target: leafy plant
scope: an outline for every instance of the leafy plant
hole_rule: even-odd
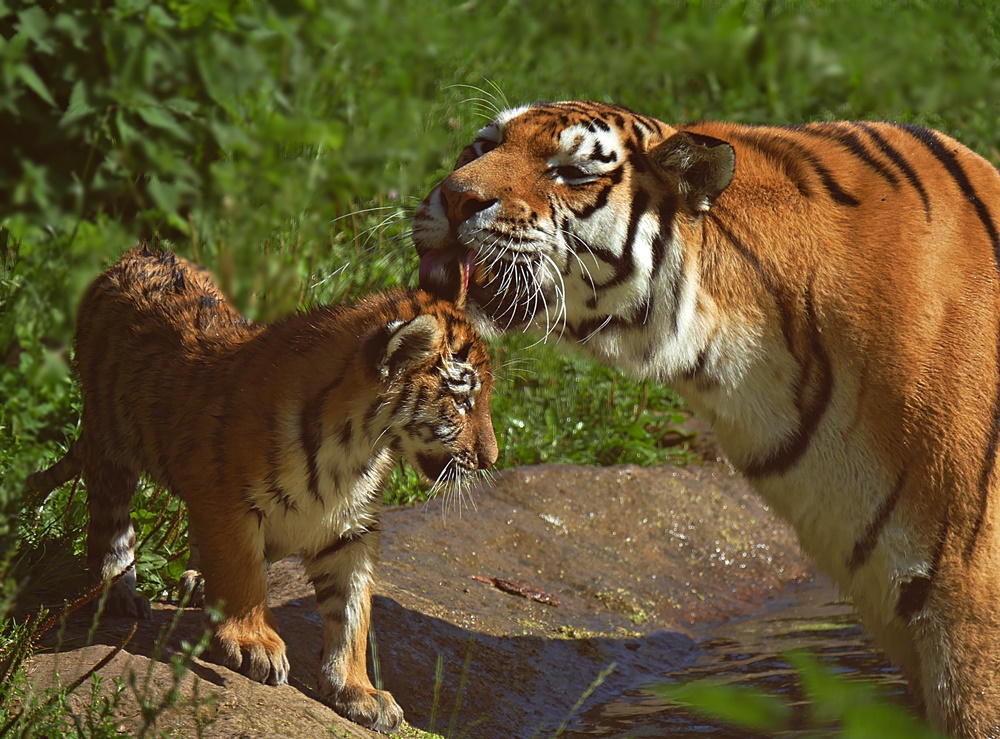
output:
[[[921,722],[907,709],[890,701],[876,686],[864,680],[854,680],[839,676],[808,652],[798,651],[786,655],[795,669],[808,701],[797,706],[787,699],[759,690],[711,681],[700,681],[678,684],[662,684],[651,688],[651,692],[691,711],[747,731],[771,735],[789,731],[822,731],[825,735],[833,731],[843,736],[858,737],[941,739],[940,735]]]

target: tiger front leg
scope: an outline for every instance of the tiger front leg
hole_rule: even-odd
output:
[[[278,634],[276,621],[267,605],[267,574],[262,534],[255,516],[210,517],[211,527],[199,526],[196,517],[200,511],[191,508],[191,522],[197,538],[201,569],[204,580],[205,603],[210,606],[221,603],[224,621],[214,629],[211,641],[211,659],[256,681],[272,685],[284,684],[287,680],[289,669],[285,643]]]
[[[136,538],[130,515],[131,501],[140,475],[128,468],[106,460],[85,456],[83,460],[83,476],[86,484],[89,516],[87,539],[87,558],[93,586],[98,586],[119,578],[103,597],[103,614],[139,619],[150,619],[152,615],[149,600],[137,594],[136,587],[135,545]]]
[[[317,609],[323,620],[323,650],[318,678],[320,697],[339,714],[363,726],[386,733],[396,730],[403,721],[403,711],[389,692],[376,689],[369,680],[366,663],[367,641],[370,619],[372,577],[378,551],[379,535],[376,530],[343,536],[305,560],[306,572],[316,591]]]

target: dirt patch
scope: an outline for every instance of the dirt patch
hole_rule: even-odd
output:
[[[607,674],[583,705],[608,700],[696,657],[698,625],[757,610],[767,597],[810,575],[792,532],[778,521],[740,479],[717,464],[683,469],[669,468],[543,466],[506,471],[494,486],[465,495],[460,516],[456,500],[435,501],[416,508],[386,510],[383,517],[383,553],[372,614],[379,678],[403,707],[410,726],[449,735],[482,737],[543,736],[554,731],[603,672]],[[316,701],[314,678],[322,639],[312,590],[296,560],[282,560],[271,567],[271,603],[290,652],[291,684],[278,688],[257,685],[224,668],[199,660],[178,687],[188,701],[166,719],[191,736],[201,723],[206,737],[255,737],[372,736]],[[129,646],[101,671],[104,676],[147,673],[158,636],[177,611],[171,605],[155,604],[153,622],[142,624]],[[50,682],[56,661],[65,681],[93,666],[110,646],[81,646],[84,629],[66,631],[62,655],[41,654],[32,663],[38,682]],[[201,611],[182,613],[166,643],[167,657],[184,639],[196,640],[202,629]],[[516,595],[471,577],[498,578],[549,595],[558,607]],[[131,623],[108,622],[97,637],[104,645],[117,643]],[[153,664],[152,690],[171,687],[171,667],[161,662]],[[138,711],[122,724],[136,725]]]

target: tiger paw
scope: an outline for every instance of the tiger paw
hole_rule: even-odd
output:
[[[274,629],[263,623],[252,625],[236,620],[229,620],[218,627],[211,641],[211,658],[218,663],[242,674],[252,680],[271,685],[281,685],[288,681],[289,666],[285,643]]]
[[[403,711],[389,692],[356,686],[348,686],[338,690],[333,688],[321,688],[321,699],[341,716],[369,729],[386,734],[394,732],[403,722]]]
[[[149,620],[153,617],[149,600],[127,587],[123,587],[119,584],[111,588],[104,600],[103,607],[101,607],[99,598],[92,601],[91,610],[100,608],[101,616],[129,618],[135,620]]]
[[[186,607],[203,607],[205,603],[204,579],[200,572],[196,570],[186,570],[180,577],[178,584],[178,601]]]

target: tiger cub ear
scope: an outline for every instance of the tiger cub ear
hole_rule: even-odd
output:
[[[383,380],[390,380],[396,377],[402,372],[427,361],[434,356],[443,337],[443,332],[435,316],[424,314],[404,323],[400,322],[390,323],[387,328],[388,340],[376,365],[378,373]]]
[[[679,132],[653,148],[649,153],[650,158],[666,177],[676,182],[678,191],[694,211],[706,211],[731,182],[735,172],[735,153],[733,147],[724,141],[699,134]]]

